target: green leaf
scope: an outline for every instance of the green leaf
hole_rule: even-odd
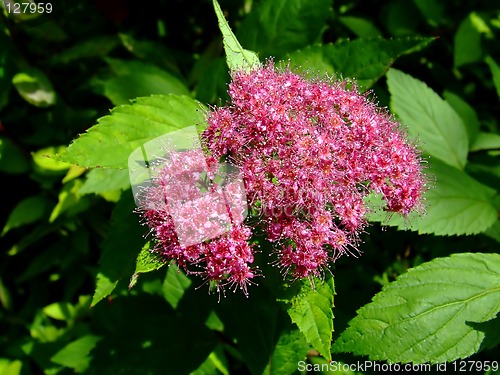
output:
[[[50,202],[43,196],[38,195],[29,197],[19,202],[10,214],[4,227],[1,235],[3,236],[12,229],[32,223],[42,218],[49,206]]]
[[[260,65],[259,59],[255,53],[247,50],[242,47],[231,30],[217,1],[213,0],[213,4],[218,20],[220,29],[223,36],[223,41],[226,57],[227,65],[231,71],[240,70],[242,69],[248,71]]]
[[[11,141],[7,138],[0,136],[0,171],[2,172],[16,174],[24,173],[29,170],[29,164],[28,159],[18,147]]]
[[[374,297],[372,302],[360,309],[357,316],[350,322],[348,327],[334,343],[333,348],[334,352],[352,352],[356,355],[367,355],[370,359],[406,363],[445,362],[467,357],[479,351],[485,338],[485,332],[474,328],[473,324],[486,322],[494,319],[500,309],[500,254],[463,253],[444,258],[439,258],[411,269],[386,286]]]
[[[0,358],[0,373],[3,375],[21,375],[22,373],[23,362],[19,361],[21,360],[16,360],[12,361],[4,358]]]
[[[491,56],[487,56],[485,60],[488,65],[490,68],[492,74],[493,80],[497,93],[500,99],[500,68],[499,66]]]
[[[119,280],[115,279],[113,280],[100,271],[96,277],[96,288],[94,294],[92,298],[91,307],[95,306],[99,302],[103,299],[110,295],[117,286]]]
[[[483,54],[481,43],[481,33],[491,34],[491,31],[484,20],[475,12],[471,12],[461,23],[454,37],[454,66],[459,67],[468,64],[480,61]]]
[[[170,305],[175,309],[176,309],[185,292],[190,286],[192,282],[178,266],[174,264],[170,264],[163,285],[163,293],[165,298]]]
[[[433,0],[414,0],[415,5],[416,5],[422,14],[429,25],[433,27],[436,27],[445,23],[445,7],[443,3],[437,2]]]
[[[297,328],[293,329],[284,330],[280,335],[268,364],[263,373],[266,374],[284,374],[282,375],[293,374],[297,369],[297,364],[301,361],[305,361],[308,350],[310,346],[302,333]]]
[[[128,279],[135,269],[134,262],[139,252],[143,245],[143,235],[145,230],[139,223],[139,216],[134,213],[135,204],[130,191],[125,191],[113,210],[111,220],[112,224],[104,241],[103,246],[103,252],[99,264],[99,273],[97,277],[97,286],[92,301],[91,306],[93,306],[112,292],[120,280]]]
[[[60,174],[67,171],[71,166],[70,164],[56,160],[58,154],[64,150],[64,146],[58,146],[56,147],[50,147],[44,148],[32,153],[33,161],[38,172],[44,174]]]
[[[385,225],[396,226],[400,229],[408,229],[416,231],[421,234],[450,235],[469,235],[483,232],[493,225],[497,219],[497,211],[492,203],[496,192],[492,189],[480,183],[465,173],[436,160],[431,160],[426,171],[433,186],[425,193],[426,213],[418,217],[411,217],[404,219],[400,216],[394,214],[387,220],[387,213],[372,213],[367,216],[370,221],[381,221]]]
[[[114,35],[101,35],[103,36],[88,37],[81,42],[74,44],[69,48],[54,55],[52,59],[52,63],[57,64],[68,64],[73,63],[78,60],[93,58],[100,58],[109,54],[114,49],[120,45],[120,40]]]
[[[381,36],[382,32],[369,20],[364,18],[349,16],[339,16],[339,21],[352,31],[356,35],[361,38],[372,38]]]
[[[500,135],[495,133],[479,132],[474,144],[470,147],[470,151],[488,150],[493,149],[500,149]]]
[[[12,79],[14,86],[20,95],[29,103],[38,107],[47,107],[56,103],[56,94],[51,83],[45,74],[38,69],[30,68],[15,75]]]
[[[58,303],[53,303],[47,306],[42,309],[45,315],[57,320],[65,321],[69,320],[73,318],[75,314],[75,308],[72,304],[65,302],[56,302]]]
[[[103,94],[115,105],[128,104],[131,99],[144,96],[167,94],[185,95],[189,96],[189,91],[184,83],[178,78],[166,71],[152,64],[139,61],[128,61],[108,58],[106,60],[116,75],[116,76],[109,79],[103,82]]]
[[[198,102],[186,96],[167,95],[138,98],[133,104],[114,108],[111,115],[98,119],[98,124],[94,126],[72,143],[60,157],[63,161],[87,167],[103,167],[124,169],[128,168],[128,157],[136,148],[145,143],[168,132],[204,122],[204,107]]]
[[[151,243],[148,241],[143,247],[137,257],[136,262],[136,266],[135,271],[131,278],[129,285],[129,289],[135,285],[140,274],[150,272],[157,270],[166,265],[166,261],[157,254],[151,252]]]
[[[66,216],[72,216],[87,209],[89,205],[89,201],[84,197],[79,194],[79,190],[82,185],[82,180],[73,180],[68,183],[64,185],[61,191],[58,196],[58,203],[53,209],[49,218],[49,222],[52,223],[63,214],[66,214]]]
[[[286,53],[321,41],[321,36],[326,27],[326,22],[333,14],[331,0],[314,0],[305,2],[301,0],[263,0],[258,2],[253,6],[252,10],[244,20],[238,30],[237,35],[242,44],[248,48],[257,52],[262,56],[282,56]]]
[[[331,358],[330,349],[333,327],[333,300],[335,292],[334,288],[333,277],[328,276],[324,282],[317,282],[317,286],[313,287],[310,280],[302,280],[300,290],[288,302],[289,306],[287,311],[292,320],[298,327],[307,340],[321,355],[330,360]]]
[[[468,139],[463,121],[450,105],[424,83],[398,70],[390,69],[387,74],[389,90],[391,94],[391,105],[394,111],[408,128],[409,134],[420,140],[425,151],[431,155],[458,169],[463,169],[466,162],[468,150]]]
[[[130,185],[129,174],[127,169],[115,169],[95,168],[87,173],[85,181],[79,191],[80,194],[98,194],[118,190],[126,190]]]
[[[459,96],[449,91],[444,91],[443,95],[445,99],[457,113],[461,118],[465,126],[468,135],[469,145],[474,144],[478,135],[480,129],[480,125],[478,117],[476,112],[473,107],[466,102]],[[469,150],[472,151],[472,145]]]
[[[372,86],[387,70],[399,56],[410,53],[423,48],[434,39],[412,38],[402,38],[393,40],[375,39],[359,39],[352,41],[342,41],[334,44],[310,46],[288,55],[292,69],[308,73],[320,71],[332,75],[355,79],[360,87],[365,90]]]
[[[90,353],[101,339],[101,337],[93,335],[85,335],[70,343],[56,353],[51,359],[52,362],[74,369],[76,373],[83,373],[88,367],[93,357],[89,355]]]

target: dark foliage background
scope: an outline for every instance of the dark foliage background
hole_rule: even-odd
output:
[[[268,274],[261,287],[252,287],[250,300],[232,292],[218,304],[217,296],[208,295],[200,280],[189,280],[165,267],[141,276],[134,289],[127,289],[136,256],[144,244],[145,228],[140,226],[127,185],[127,175],[100,176],[97,182],[90,179],[90,170],[51,159],[113,108],[139,96],[172,92],[187,94],[209,105],[224,103],[229,76],[216,17],[210,0],[103,1],[55,0],[52,13],[29,17],[7,13],[5,5],[0,18],[0,225],[3,229],[0,254],[0,374],[98,373],[103,374],[255,374],[263,371],[278,337],[255,334],[291,330],[288,316],[276,303],[277,291],[270,286],[283,283],[278,271],[259,259]],[[470,151],[466,172],[487,186],[497,190],[500,182],[499,87],[492,78],[494,62],[500,63],[500,6],[493,0],[462,1],[336,0],[317,42],[327,43],[368,38],[435,37],[427,47],[399,57],[393,66],[428,84],[437,94],[451,93],[470,105],[481,131],[496,135],[490,146]],[[463,252],[499,252],[500,228],[498,221],[486,230],[471,236],[439,236],[400,230],[375,224],[364,234],[359,256],[343,256],[332,269],[335,278],[334,341],[361,307],[370,301],[381,288],[412,267],[435,258]],[[262,60],[270,56],[280,37],[260,51],[240,29],[259,2],[220,0],[226,18],[245,48],[254,49]],[[114,260],[120,282],[111,296],[89,309],[100,264],[111,261],[101,257],[107,247],[123,255]],[[391,99],[384,76],[371,87],[380,104],[387,107]],[[497,350],[488,348],[471,358],[478,360],[499,360]],[[15,77],[23,71],[36,80],[15,84]],[[277,50],[271,55],[286,60],[293,51]],[[184,86],[161,86],[172,77]],[[312,364],[325,361],[311,352],[308,357]],[[348,355],[334,355],[348,363],[355,360]],[[474,27],[463,25],[469,17]],[[497,195],[495,201],[497,211],[500,205]]]

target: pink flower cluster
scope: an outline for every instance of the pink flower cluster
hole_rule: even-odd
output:
[[[271,62],[264,67],[248,72],[234,72],[229,89],[231,104],[214,110],[208,117],[208,127],[204,133],[204,141],[212,156],[218,159],[225,158],[240,168],[244,175],[248,201],[261,207],[260,225],[265,228],[268,240],[275,243],[279,265],[296,278],[318,275],[323,267],[356,244],[359,234],[367,223],[364,218],[367,208],[363,198],[371,192],[381,193],[387,203],[387,210],[407,214],[419,205],[423,188],[421,160],[415,147],[409,144],[399,126],[385,110],[379,108],[365,96],[360,94],[352,82],[339,81],[335,82],[311,81],[289,71],[277,71]]]
[[[294,278],[319,276],[329,263],[356,245],[366,224],[365,215],[368,209],[364,199],[371,192],[380,193],[386,203],[386,210],[404,215],[421,206],[421,196],[424,186],[420,156],[415,147],[408,142],[398,123],[383,109],[379,108],[368,98],[358,92],[354,83],[345,81],[308,80],[288,70],[277,70],[271,61],[249,72],[241,71],[233,72],[229,90],[231,101],[228,105],[216,108],[207,115],[208,126],[202,136],[204,146],[209,155],[207,164],[213,165],[222,160],[235,165],[242,173],[249,210],[252,214],[252,227],[260,227],[274,247],[277,257],[276,264]],[[229,231],[213,239],[185,247],[180,246],[174,226],[167,210],[151,209],[145,211],[144,215],[161,248],[161,253],[185,267],[188,263],[202,265],[206,278],[222,285],[229,283],[241,286],[246,294],[246,285],[257,273],[252,267],[254,249],[247,243],[252,235],[252,228],[240,222],[231,224]],[[164,194],[154,189],[165,190],[165,185],[160,176],[155,188],[149,188],[150,199],[154,201]]]
[[[243,224],[246,208],[245,192],[237,177],[225,174],[221,177],[230,180],[225,184],[215,183],[214,179],[218,177],[220,164],[212,157],[205,157],[201,149],[193,149],[185,152],[167,151],[165,158],[159,160],[152,168],[156,174],[151,183],[143,188],[140,198],[140,210],[157,242],[155,250],[169,260],[173,260],[180,266],[185,268],[189,273],[200,274],[210,281],[216,283],[217,289],[227,284],[241,287],[247,294],[247,284],[255,273],[250,266],[253,261],[253,251],[248,242],[251,235],[251,229]],[[188,267],[189,263],[201,267],[203,271],[194,271]]]

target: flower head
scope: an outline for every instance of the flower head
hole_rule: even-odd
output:
[[[261,209],[260,225],[265,228],[269,241],[274,241],[279,265],[296,277],[317,276],[325,265],[356,245],[359,234],[366,225],[365,216],[367,209],[364,199],[370,192],[381,193],[387,204],[386,210],[405,215],[420,205],[424,183],[421,171],[421,160],[415,147],[408,142],[398,123],[383,109],[378,108],[370,99],[358,92],[354,83],[343,81],[328,82],[319,80],[310,81],[288,70],[277,71],[271,61],[264,66],[249,72],[240,71],[233,74],[229,89],[231,103],[210,113],[208,117],[208,127],[203,135],[205,144],[215,158],[224,158],[239,167],[243,173],[249,202],[258,202]]]
[[[223,197],[216,194],[200,196],[197,190],[172,188],[194,183],[201,173],[198,162],[191,162],[201,154],[186,155],[181,168],[160,170],[154,184],[144,189],[144,200],[156,203],[143,210],[143,215],[158,242],[158,251],[193,273],[202,273],[208,280],[223,284],[239,285],[246,293],[246,285],[257,273],[252,267],[254,249],[249,243],[254,228],[259,227],[273,244],[277,264],[294,278],[318,276],[329,263],[356,246],[360,234],[367,225],[365,215],[368,209],[364,198],[372,192],[381,194],[386,203],[386,210],[405,215],[421,206],[421,195],[424,188],[421,161],[418,151],[407,139],[399,124],[365,95],[358,93],[355,83],[344,81],[308,80],[288,69],[278,70],[271,61],[255,70],[233,72],[229,88],[230,104],[213,109],[207,116],[208,126],[202,136],[209,178],[213,178],[214,169],[220,160],[233,165],[241,172],[250,212],[260,212],[247,222],[227,197],[218,201],[213,197]],[[181,244],[182,235],[172,219],[172,210],[185,213],[182,228],[198,234],[197,241]],[[214,219],[228,224],[222,234],[206,229],[208,212],[204,207],[216,212]],[[241,190],[228,184],[225,190],[242,200]],[[189,264],[201,267],[201,271],[190,271]],[[182,204],[164,204],[173,200]]]

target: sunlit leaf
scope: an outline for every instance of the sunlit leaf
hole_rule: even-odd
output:
[[[94,335],[85,335],[71,342],[50,358],[52,362],[74,369],[78,373],[84,372],[88,367],[92,359],[90,353],[92,350],[101,339],[101,337]]]
[[[420,141],[424,150],[431,155],[456,168],[463,169],[465,165],[468,151],[468,137],[462,120],[450,105],[424,83],[398,70],[392,69],[387,74],[389,90],[391,94],[391,105],[394,111],[408,128],[409,134]]]
[[[329,277],[323,282],[319,282],[313,287],[309,279],[301,281],[301,290],[288,301],[289,306],[287,311],[292,320],[298,327],[309,343],[322,355],[327,359],[331,359],[330,349],[333,327],[333,298],[335,293],[333,281],[333,277]]]
[[[377,212],[367,215],[370,221],[380,221],[385,225],[396,226],[400,229],[408,229],[416,231],[422,234],[449,235],[467,235],[480,233],[490,228],[497,219],[497,211],[493,203],[493,198],[496,192],[492,189],[480,183],[465,173],[436,160],[432,160],[426,171],[431,182],[431,187],[425,195],[425,214],[418,216],[411,216],[405,219],[397,215],[388,216],[386,212]]]
[[[98,123],[74,141],[60,157],[64,161],[87,167],[104,167],[124,169],[128,168],[128,157],[135,149],[148,141],[163,135],[171,131],[194,125],[202,125],[204,118],[204,107],[198,102],[186,96],[167,95],[139,98],[132,104],[114,108],[111,115],[99,119]]]
[[[213,0],[213,5],[219,22],[219,26],[223,36],[223,41],[226,57],[227,65],[231,71],[242,69],[249,70],[260,65],[259,59],[256,54],[243,48],[231,30],[217,1]]]
[[[480,350],[486,335],[484,328],[478,330],[475,325],[493,320],[500,309],[500,254],[463,253],[446,258],[439,258],[412,269],[397,278],[374,297],[373,301],[360,309],[357,316],[349,323],[349,327],[332,346],[335,352],[352,352],[357,355],[367,355],[370,359],[406,363],[439,363],[468,357]]]

